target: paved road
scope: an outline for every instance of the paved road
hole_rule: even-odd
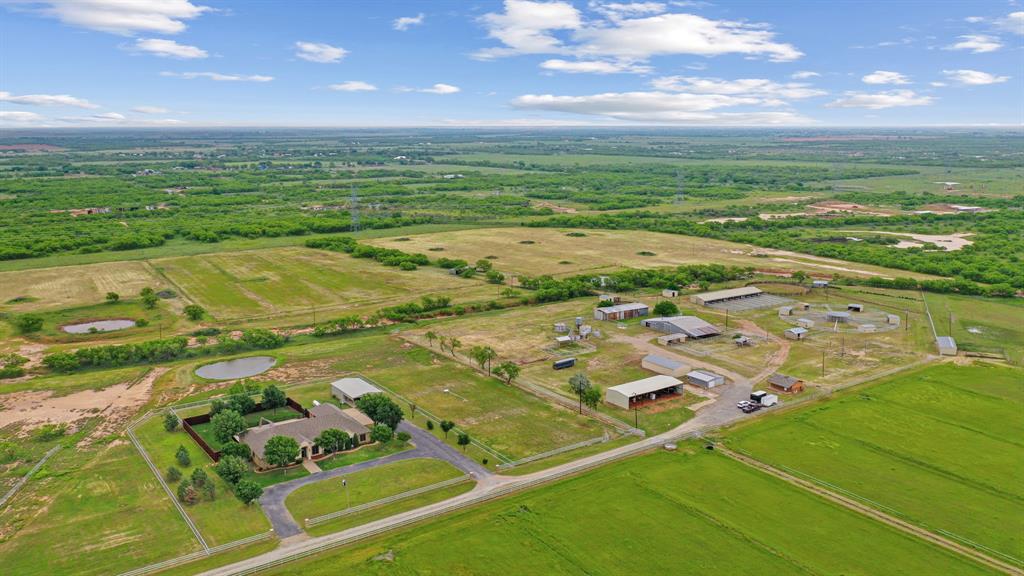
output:
[[[300,487],[327,479],[338,478],[360,471],[404,460],[419,458],[433,458],[446,461],[463,471],[481,479],[491,475],[488,470],[463,454],[438,439],[430,433],[406,422],[399,423],[398,430],[410,433],[415,448],[376,459],[324,471],[286,482],[267,487],[259,501],[263,511],[269,519],[277,536],[283,539],[302,533],[302,529],[286,508],[285,503],[287,496]]]

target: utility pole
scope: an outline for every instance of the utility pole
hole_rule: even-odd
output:
[[[725,324],[725,328],[728,329],[729,323],[729,310],[730,309],[726,308],[726,315]]]
[[[316,323],[316,309],[315,305],[311,305],[312,311],[312,324],[315,325]]]
[[[350,501],[349,492],[347,486],[347,479],[343,478],[342,479],[342,484],[344,488],[346,496],[346,508],[350,508]]]
[[[638,408],[636,404],[634,402],[634,414],[635,418],[634,427],[638,429]]]
[[[825,374],[825,359],[826,351],[824,350],[822,352],[821,371],[823,378]]]

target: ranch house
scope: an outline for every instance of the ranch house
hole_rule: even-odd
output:
[[[309,417],[279,422],[269,422],[249,429],[234,438],[251,449],[256,468],[264,470],[272,467],[263,458],[265,446],[273,436],[285,436],[294,439],[300,447],[299,460],[316,459],[326,454],[316,443],[316,438],[324,431],[330,429],[341,429],[357,440],[361,444],[368,441],[369,427],[373,423],[366,416],[354,409],[343,410],[332,404],[319,404],[308,410]]]
[[[797,378],[777,373],[773,373],[767,380],[769,387],[774,390],[785,393],[798,393],[804,391],[804,382]]]

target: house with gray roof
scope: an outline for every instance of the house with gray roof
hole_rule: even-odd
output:
[[[359,418],[333,404],[317,404],[308,411],[308,417],[278,422],[266,422],[243,432],[234,438],[251,449],[255,466],[260,470],[272,468],[264,459],[264,452],[267,442],[275,436],[285,436],[294,439],[300,447],[299,460],[315,459],[326,454],[316,443],[316,438],[324,431],[330,429],[339,429],[347,433],[361,444],[368,441],[369,431],[365,417]]]

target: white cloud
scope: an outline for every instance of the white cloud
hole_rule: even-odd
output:
[[[184,59],[200,59],[208,57],[208,53],[204,50],[194,46],[180,44],[173,40],[149,38],[150,39],[137,39],[134,45],[134,49],[140,51],[149,53],[157,56]]]
[[[659,91],[646,92],[607,93],[581,96],[523,95],[510,102],[516,108],[541,110],[606,117],[630,122],[698,124],[709,125],[786,125],[811,123],[809,119],[791,112],[715,112],[721,108],[757,104],[761,101],[756,98],[711,94],[671,93]]]
[[[445,95],[457,93],[462,90],[458,87],[453,85],[441,83],[437,83],[432,86],[425,88],[417,88],[401,87],[397,89],[402,92],[414,92]]]
[[[144,114],[165,114],[170,112],[170,110],[166,108],[155,106],[144,106],[137,106],[132,109],[133,112]]]
[[[969,16],[963,19],[969,23],[980,23],[985,21],[985,18],[980,16]]]
[[[122,114],[114,112],[109,112],[84,116],[75,116],[63,117],[56,119],[61,123],[80,126],[97,125],[138,126],[164,126],[182,124],[181,120],[169,118],[156,119],[142,118],[129,118]]]
[[[796,80],[807,79],[815,77],[820,77],[821,75],[820,73],[812,71],[799,71],[792,74],[791,78]]]
[[[614,2],[607,3],[592,1],[589,6],[593,10],[613,19],[628,16],[636,16],[662,13],[666,11],[666,4],[659,2],[632,2],[628,3]]]
[[[407,31],[410,27],[421,25],[424,21],[425,16],[423,13],[419,13],[416,17],[401,17],[394,20],[392,24],[394,29],[400,31]]]
[[[323,43],[318,43],[299,41],[295,43],[297,57],[304,60],[317,63],[337,63],[349,52],[343,48]]]
[[[19,124],[28,123],[36,123],[47,119],[43,116],[34,112],[20,111],[0,111],[0,123],[15,123]]]
[[[928,105],[934,102],[934,97],[920,95],[911,90],[905,89],[898,89],[879,93],[847,92],[840,98],[825,106],[831,108],[853,108],[882,109],[896,107],[919,106]]]
[[[945,47],[946,50],[966,50],[975,53],[983,53],[992,52],[1000,49],[1003,45],[999,38],[993,36],[976,34],[977,35],[965,35],[959,36],[960,41]]]
[[[181,73],[165,71],[160,73],[161,76],[189,79],[205,78],[216,81],[226,81],[233,82],[237,81],[256,82],[271,82],[275,77],[263,75],[247,75],[225,74],[214,72],[185,72]]]
[[[68,95],[33,94],[17,96],[5,91],[0,91],[0,102],[8,102],[16,104],[39,106],[68,106],[89,109],[99,108],[99,106],[83,99]]]
[[[717,78],[685,77],[681,76],[669,76],[655,79],[651,83],[654,88],[663,91],[686,92],[694,94],[706,94],[739,95],[763,99],[763,103],[770,103],[775,104],[777,99],[801,99],[825,95],[826,91],[814,88],[807,84],[794,82],[780,83],[765,79],[747,79],[725,80]]]
[[[933,81],[929,83],[930,86],[935,87],[946,87],[947,83],[939,81]]]
[[[487,29],[489,36],[501,42],[505,46],[484,49],[475,53],[476,57],[486,59],[504,56],[523,54],[568,53],[567,48],[551,33],[558,30],[574,30],[582,26],[582,16],[572,4],[565,2],[536,2],[528,0],[505,0],[503,13],[487,13],[479,19]]]
[[[1012,33],[1019,35],[1024,35],[1024,11],[1018,11],[1008,14],[1006,17],[999,19],[996,23],[998,27]]]
[[[364,91],[376,91],[377,87],[372,84],[362,81],[346,81],[341,83],[328,85],[328,89],[334,91],[355,92]]]
[[[962,85],[988,85],[1006,82],[1011,77],[1007,76],[998,76],[988,73],[980,71],[967,69],[960,69],[958,70],[943,70],[943,74],[952,81]]]
[[[900,73],[891,71],[876,70],[872,73],[866,75],[861,78],[864,83],[876,85],[889,84],[903,85],[911,83],[908,77]]]
[[[141,32],[151,32],[167,34],[179,33],[186,28],[185,20],[192,20],[212,8],[193,4],[190,0],[48,0],[40,12],[73,26],[122,35],[130,35]]]
[[[541,63],[540,67],[547,70],[570,73],[591,73],[600,74],[623,73],[648,73],[653,69],[649,66],[633,64],[629,62],[621,61],[587,60],[571,61],[560,59],[550,59]]]

